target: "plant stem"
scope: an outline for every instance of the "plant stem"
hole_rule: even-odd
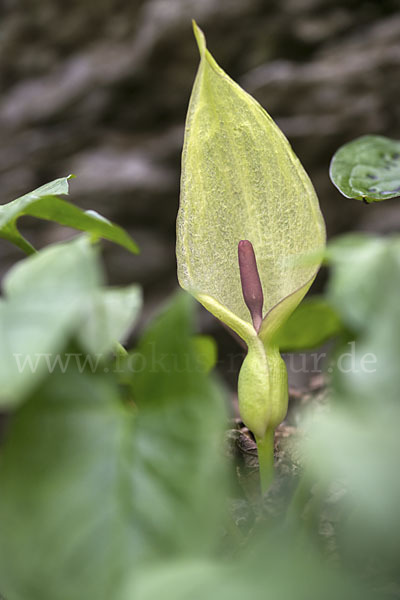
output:
[[[263,438],[256,438],[258,454],[261,489],[263,494],[268,490],[274,478],[274,428],[268,428]]]

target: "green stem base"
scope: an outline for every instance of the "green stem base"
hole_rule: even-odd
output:
[[[267,492],[274,478],[274,428],[269,428],[266,432],[263,438],[256,437],[258,453],[259,466],[261,489],[263,494]]]

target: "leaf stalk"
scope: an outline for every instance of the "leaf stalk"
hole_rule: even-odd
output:
[[[259,467],[261,488],[262,493],[265,494],[268,490],[274,478],[274,437],[275,429],[271,427],[267,429],[263,438],[256,437],[257,448],[258,452]]]

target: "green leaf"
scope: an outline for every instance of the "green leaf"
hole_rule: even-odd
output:
[[[333,387],[330,410],[320,412],[319,418],[311,414],[309,428],[305,437],[306,459],[305,471],[328,489],[332,490],[332,482],[340,489],[342,517],[335,527],[335,536],[349,566],[360,568],[364,577],[369,571],[366,565],[374,565],[372,572],[383,574],[382,581],[398,581],[400,546],[399,530],[392,524],[400,522],[400,481],[397,476],[400,447],[398,428],[400,417],[399,391],[400,385],[400,236],[381,238],[369,235],[347,235],[328,245],[328,257],[333,271],[328,288],[328,301],[333,303],[342,320],[357,332],[357,341],[344,345],[336,353],[332,378]]]
[[[68,176],[49,183],[7,204],[0,207],[0,236],[16,245],[29,255],[35,251],[31,244],[21,236],[17,228],[16,222],[19,217],[26,215],[34,216],[43,219],[53,221],[59,224],[90,233],[94,239],[103,238],[115,242],[133,253],[137,253],[138,249],[135,243],[123,229],[109,221],[94,211],[84,211],[62,199],[58,198],[57,194],[68,195],[68,180],[73,176]]]
[[[42,378],[57,365],[57,354],[65,349],[73,336],[78,339],[83,349],[104,359],[104,355],[112,350],[115,343],[125,337],[137,316],[141,305],[141,295],[138,286],[130,286],[124,289],[105,289],[101,287],[102,274],[98,258],[98,250],[85,235],[68,242],[50,246],[19,262],[4,278],[3,289],[5,296],[0,304],[0,406],[10,406],[21,401]]]
[[[205,335],[197,335],[193,337],[192,341],[195,353],[199,362],[203,367],[205,372],[209,372],[216,366],[218,358],[218,350],[217,345],[213,337]]]
[[[333,183],[345,197],[368,201],[379,201],[400,196],[400,141],[394,140],[382,136],[368,135],[359,138],[342,146],[333,156],[330,167],[330,176]]]
[[[365,234],[349,234],[336,239],[328,245],[327,258],[333,269],[332,275],[328,285],[328,300],[340,314],[342,319],[347,326],[356,332],[361,331],[369,324],[379,316],[389,278],[388,274],[393,268],[393,262],[391,244],[383,238]],[[395,273],[393,283],[397,280]],[[381,281],[381,285],[376,284]]]
[[[78,333],[78,338],[82,347],[92,354],[104,354],[110,351],[116,342],[124,341],[138,315],[142,305],[142,299],[141,288],[135,284],[125,288],[115,289],[105,289],[96,291],[88,300],[86,308],[86,316]]]
[[[344,237],[329,245],[328,254],[332,269],[332,274],[327,292],[329,301],[339,313],[344,323],[357,334],[357,343],[355,348],[346,347],[343,351],[347,357],[344,377],[340,369],[337,374],[341,383],[342,396],[349,395],[361,405],[367,405],[367,399],[374,405],[379,397],[386,403],[398,403],[400,342],[400,305],[398,301],[400,294],[400,239],[398,235],[384,238],[364,235]]]
[[[205,374],[204,367],[194,350],[192,337],[193,303],[188,295],[181,293],[162,311],[138,344],[136,360],[131,363],[131,386],[133,399],[138,409],[138,425],[136,440],[146,467],[157,472],[157,477],[146,481],[144,474],[137,474],[138,491],[136,504],[158,532],[158,544],[162,545],[167,557],[179,546],[188,555],[212,548],[219,542],[214,533],[224,524],[225,500],[224,495],[227,491],[227,480],[220,448],[226,417],[223,390],[213,378]],[[171,496],[168,502],[161,492],[163,485],[169,488]],[[178,504],[179,518],[175,511]]]
[[[235,551],[235,558],[227,560],[224,556],[194,561],[183,557],[179,560],[152,565],[141,571],[139,576],[133,575],[131,585],[126,599],[145,600],[154,600],[160,598],[164,600],[241,600],[251,598],[287,600],[293,598],[297,600],[308,600],[322,597],[326,600],[336,600],[341,597],[356,600],[378,600],[375,594],[369,592],[365,586],[355,581],[342,564],[340,569],[324,560],[322,553],[318,553],[315,542],[299,536],[299,530],[282,527],[272,533],[273,523],[269,521],[267,529],[260,519],[257,523],[259,539],[252,536],[248,545],[242,544],[239,551]],[[290,564],[290,578],[287,572],[287,564]]]
[[[238,265],[238,244],[240,240],[249,240],[254,248],[264,295],[263,315],[268,315],[260,334],[265,340],[297,305],[306,292],[316,274],[320,257],[312,261],[301,261],[301,257],[318,255],[324,247],[325,229],[313,186],[285,137],[262,107],[224,73],[207,50],[203,33],[194,25],[201,61],[193,89],[187,117],[183,153],[180,206],[177,222],[177,247],[178,275],[181,286],[192,293],[205,307],[247,341],[255,335],[250,315],[243,298]]]
[[[34,385],[44,377],[49,370],[48,360],[65,347],[69,337],[81,326],[83,319],[82,311],[92,294],[100,285],[101,275],[97,258],[97,251],[86,237],[80,237],[71,242],[50,246],[26,259],[21,261],[8,273],[3,282],[5,297],[0,305],[0,327],[1,331],[0,354],[0,405],[10,405],[22,399]]]
[[[331,338],[338,335],[343,332],[343,325],[337,313],[329,303],[323,297],[313,297],[303,301],[278,331],[274,337],[273,342],[279,347],[281,351],[292,352],[303,350],[316,348]]]
[[[111,595],[118,597],[123,572],[137,559],[140,531],[135,532],[130,517],[134,500],[131,491],[132,482],[129,470],[134,460],[132,431],[133,419],[118,402],[115,387],[105,379],[78,373],[71,368],[65,373],[53,374],[43,387],[15,415],[8,441],[2,450],[0,473],[1,496],[0,501],[0,564],[1,590],[7,598],[39,600],[76,600],[83,597],[101,599]]]
[[[219,387],[201,371],[193,353],[191,333],[192,308],[187,299],[179,296],[151,327],[140,344],[141,368],[132,369],[133,387],[136,393],[136,411],[123,406],[112,374],[79,373],[72,361],[67,372],[56,371],[15,414],[2,451],[0,466],[0,589],[7,598],[18,600],[79,600],[86,598],[127,600],[124,590],[129,582],[137,580],[144,567],[183,557],[190,562],[215,555],[220,546],[227,481],[220,445],[224,422],[223,400]]]

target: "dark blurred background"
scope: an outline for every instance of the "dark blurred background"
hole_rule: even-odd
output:
[[[78,177],[71,184],[72,200],[85,209],[93,208],[126,228],[141,246],[141,256],[135,257],[110,244],[104,244],[109,283],[122,284],[138,281],[144,286],[146,305],[142,324],[177,285],[174,246],[184,119],[199,58],[189,22],[194,17],[206,33],[209,48],[222,67],[248,91],[258,99],[285,132],[316,186],[330,237],[349,230],[365,230],[385,233],[400,230],[400,202],[396,199],[369,206],[341,197],[327,177],[331,156],[340,145],[362,134],[377,133],[400,139],[400,1],[393,0],[147,0],[2,0],[0,28],[0,172],[1,202],[6,202],[51,180],[72,172]],[[26,218],[23,231],[37,247],[70,235],[70,231]],[[225,371],[237,372],[228,354],[238,351],[228,335],[205,312],[201,313],[201,327],[217,336]],[[23,255],[7,243],[0,240],[0,272]],[[323,273],[315,288],[323,284]]]

